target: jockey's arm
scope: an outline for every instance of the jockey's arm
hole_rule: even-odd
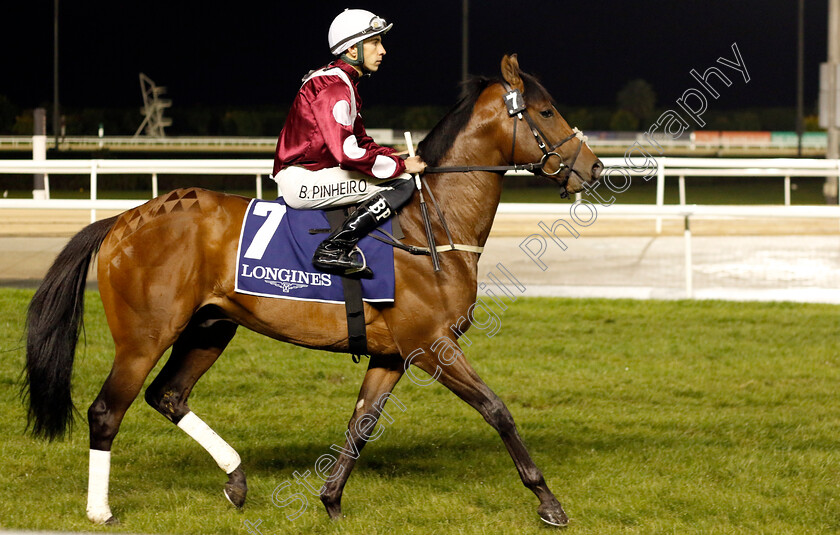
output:
[[[395,152],[392,148],[379,146],[366,134],[360,118],[351,116],[348,88],[343,84],[334,84],[319,93],[318,97],[310,104],[327,149],[342,169],[355,170],[376,178],[385,179],[396,177],[406,171],[406,164]]]
[[[405,167],[405,172],[412,174],[422,174],[425,170],[426,164],[419,156],[405,157],[410,153],[407,151],[398,152],[394,149],[385,147],[378,146],[373,139],[367,135],[363,125],[359,119],[356,125],[356,132],[360,147],[367,147],[372,146],[394,151],[390,155],[399,157],[404,161]],[[361,130],[362,136],[358,135]]]

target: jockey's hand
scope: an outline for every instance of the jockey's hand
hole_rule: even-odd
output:
[[[413,174],[421,174],[425,171],[426,163],[418,156],[414,156],[405,159],[406,172]]]

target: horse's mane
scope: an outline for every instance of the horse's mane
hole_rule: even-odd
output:
[[[480,94],[488,87],[496,83],[501,83],[502,79],[498,77],[473,76],[461,85],[461,93],[457,102],[418,145],[418,152],[426,163],[430,166],[438,166],[455,138],[466,126],[471,118],[474,106]],[[542,100],[554,103],[553,99],[547,91],[539,82],[537,78],[526,73],[520,73],[525,87],[525,98],[526,104],[530,101]]]

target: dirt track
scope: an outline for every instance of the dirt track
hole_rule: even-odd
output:
[[[840,234],[840,222],[835,219],[748,219],[706,220],[695,218],[692,222],[692,231],[695,236],[738,235],[815,235]],[[9,209],[0,211],[0,236],[71,237],[90,222],[90,212],[85,210],[48,210]],[[582,234],[590,236],[655,236],[655,218],[618,218],[602,212],[591,226],[581,230]],[[491,236],[523,237],[539,231],[538,222],[543,221],[549,225],[558,215],[523,215],[501,214],[496,217]],[[663,235],[682,235],[684,229],[682,219],[663,219]],[[97,219],[103,219],[119,213],[111,210],[98,210]]]
[[[590,227],[576,227],[581,235],[576,239],[557,232],[569,250],[564,250],[546,235],[539,239],[541,220],[550,228],[557,215],[516,215],[500,214],[497,218],[479,265],[479,280],[489,283],[488,274],[503,264],[526,286],[530,295],[589,296],[648,298],[681,298],[686,296],[683,224],[682,219],[664,219],[662,234],[655,234],[655,220],[620,218],[601,215]],[[837,219],[781,220],[740,219],[736,220],[692,220],[694,296],[708,298],[798,300],[840,303],[840,223]],[[89,222],[90,212],[77,210],[55,211],[2,210],[0,219],[0,285],[36,286],[69,238]],[[543,243],[539,263],[530,257],[522,244],[529,239],[532,253]],[[116,212],[98,211],[98,218],[109,217]]]

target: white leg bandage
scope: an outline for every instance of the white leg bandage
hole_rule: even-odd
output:
[[[236,451],[217,434],[204,422],[192,412],[189,412],[181,419],[177,425],[209,452],[220,468],[224,470],[228,474],[232,472],[240,465],[241,461],[240,457]]]
[[[108,502],[109,480],[111,451],[90,450],[89,469],[88,500],[87,505],[87,515],[90,520],[97,524],[102,524],[112,517]]]

